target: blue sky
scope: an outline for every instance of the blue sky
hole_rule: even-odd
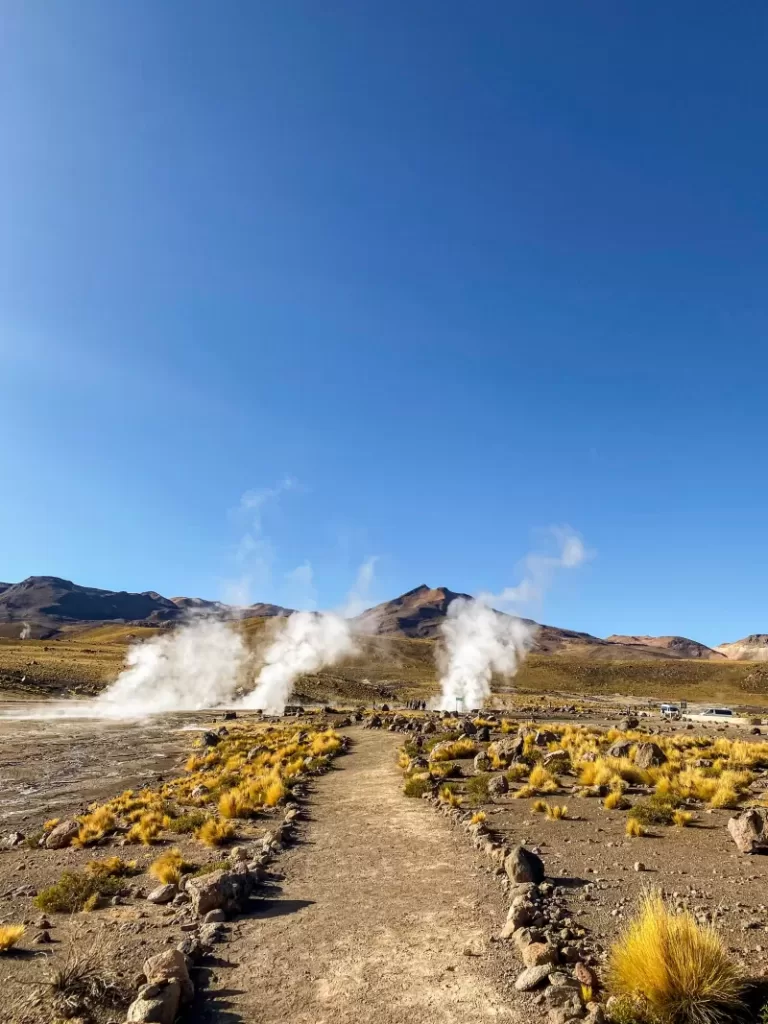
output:
[[[768,629],[766,522],[767,263],[766,5],[596,3],[422,2],[132,2],[8,0],[0,45],[0,361],[3,431],[0,446],[0,580],[55,573],[91,585],[218,597],[249,578],[252,599],[281,601],[312,590],[321,607],[342,603],[365,559],[378,555],[370,598],[388,597],[424,582],[475,592],[515,585],[520,561],[550,524],[571,524],[595,553],[589,563],[556,579],[539,614],[547,621],[592,632],[679,633],[713,643]]]

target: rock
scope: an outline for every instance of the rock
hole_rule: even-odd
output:
[[[547,979],[552,969],[550,964],[544,964],[536,966],[528,967],[523,970],[516,980],[514,986],[517,991],[523,992],[532,990],[538,986]]]
[[[202,924],[199,930],[199,937],[200,943],[204,946],[209,946],[224,941],[226,933],[221,924],[218,923]]]
[[[212,731],[203,731],[201,738],[202,745],[208,747],[213,747],[219,744],[221,740],[220,736],[216,733]]]
[[[619,722],[618,727],[620,731],[625,732],[633,730],[637,728],[639,724],[639,719],[633,716],[628,716]]]
[[[545,754],[542,759],[542,763],[544,767],[553,767],[556,769],[566,767],[570,761],[570,756],[566,750],[556,749]]]
[[[534,736],[534,742],[536,746],[547,747],[550,743],[555,742],[560,738],[557,733],[547,730],[538,730]]]
[[[521,951],[523,963],[526,967],[530,967],[542,965],[551,965],[557,963],[557,949],[549,943],[530,943]]]
[[[178,981],[173,980],[159,985],[145,986],[139,996],[128,1008],[126,1019],[131,1024],[173,1024],[178,1011],[181,999],[181,986]]]
[[[207,912],[204,917],[204,923],[209,924],[211,923],[222,922],[226,920],[226,916],[223,910],[219,909],[215,909]]]
[[[467,718],[462,721],[460,728],[465,736],[473,736],[477,734],[478,728],[471,719]]]
[[[49,930],[42,930],[35,935],[32,940],[33,944],[47,944],[53,942]]]
[[[634,871],[639,873],[645,871],[645,865],[641,862],[638,861],[634,863]]]
[[[489,779],[487,788],[489,796],[494,797],[500,796],[509,792],[509,784],[506,778],[503,774],[498,774]]]
[[[477,741],[487,743],[490,739],[490,728],[487,726],[483,726],[478,729],[477,736]]]
[[[192,901],[193,908],[198,915],[203,916],[211,910],[221,909],[227,913],[238,913],[253,890],[254,881],[244,864],[230,871],[219,870],[200,877],[188,879],[186,890]]]
[[[588,966],[584,962],[580,962],[575,965],[573,973],[575,978],[579,983],[588,987],[594,990],[598,987],[598,979],[596,973]]]
[[[538,883],[544,881],[544,866],[542,861],[538,856],[522,846],[516,846],[505,859],[504,868],[511,881],[518,882],[529,882]]]
[[[591,1024],[604,1024],[605,1020],[605,1013],[602,1006],[595,1002],[589,1002],[586,1006],[587,1013],[586,1020]]]
[[[24,842],[24,837],[23,833],[16,831],[4,835],[0,844],[4,848],[10,849],[19,845]]]
[[[168,949],[147,959],[143,965],[143,972],[149,984],[161,984],[173,981],[179,984],[181,1002],[185,1004],[191,1002],[194,997],[194,987],[189,976],[186,959],[183,953],[176,949]]]
[[[668,760],[662,749],[654,742],[640,743],[636,750],[634,760],[637,766],[644,769],[663,764]]]
[[[492,766],[492,762],[486,751],[480,751],[475,757],[473,761],[473,766],[476,771],[483,773],[490,771]]]
[[[746,810],[737,816],[730,818],[727,828],[740,853],[749,854],[768,852],[768,838],[765,834],[765,816],[766,812],[759,808],[754,807]]]
[[[178,890],[175,884],[169,883],[160,885],[149,893],[145,898],[150,902],[161,905],[171,902],[178,894]]]
[[[505,737],[489,745],[488,750],[489,755],[495,755],[501,763],[507,766],[516,761],[522,755],[524,748],[524,739],[521,735],[514,737]]]
[[[615,758],[629,757],[629,752],[633,744],[631,740],[625,739],[614,742],[607,751],[607,756]]]
[[[251,856],[248,849],[243,846],[236,845],[229,850],[227,859],[233,862],[246,862],[250,860]]]
[[[44,843],[46,849],[60,849],[70,846],[72,841],[78,834],[81,826],[76,822],[72,820],[66,820],[56,825],[46,837]]]

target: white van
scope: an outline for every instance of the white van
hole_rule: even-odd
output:
[[[665,703],[661,705],[660,710],[661,717],[668,720],[679,720],[681,717],[681,707],[676,704]]]

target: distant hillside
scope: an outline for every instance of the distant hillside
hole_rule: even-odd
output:
[[[133,593],[80,586],[68,580],[50,576],[34,576],[16,584],[0,583],[0,637],[61,638],[109,624],[127,624],[133,629],[163,626],[167,629],[195,614],[215,614],[234,619],[259,620],[290,615],[293,610],[269,603],[257,603],[241,609],[204,598],[180,596],[169,599],[154,591]],[[768,634],[758,634],[712,649],[697,641],[677,636],[611,635],[606,640],[589,634],[526,620],[535,630],[534,653],[599,662],[630,662],[661,659],[738,660],[768,661]],[[425,584],[367,610],[353,620],[359,632],[370,637],[437,640],[452,601],[470,596],[444,587],[431,588]]]
[[[25,623],[30,627],[32,636],[42,637],[54,634],[66,626],[86,622],[129,621],[145,621],[151,623],[159,623],[179,616],[179,609],[171,601],[153,592],[134,594],[81,586],[57,577],[37,576],[6,587],[0,594],[0,630],[3,635],[18,636]]]
[[[754,661],[768,661],[768,634],[752,634],[735,642],[720,644],[714,650],[731,660]]]
[[[696,641],[680,636],[635,636],[613,635],[606,638],[607,642],[628,646],[628,645],[646,648],[654,648],[682,658],[701,658],[711,660],[720,660],[726,656],[720,650],[716,650]]]

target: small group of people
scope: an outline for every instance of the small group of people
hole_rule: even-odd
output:
[[[405,708],[408,710],[426,710],[427,704],[426,700],[410,700],[406,702]]]

